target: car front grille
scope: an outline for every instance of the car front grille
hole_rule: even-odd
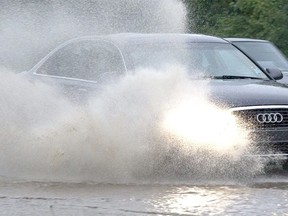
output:
[[[283,153],[288,153],[288,143],[278,143],[273,145],[272,144],[272,148],[277,152],[279,152],[279,151]]]
[[[257,148],[259,152],[267,154],[279,154],[283,153],[288,154],[288,143],[284,143],[280,142],[281,143],[273,143],[265,144],[261,143],[256,145]]]
[[[233,109],[231,110],[233,114],[237,119],[240,124],[248,129],[264,130],[281,129],[287,128],[288,131],[288,106],[274,106],[276,107],[268,106],[264,106],[262,107],[249,107],[239,108]]]

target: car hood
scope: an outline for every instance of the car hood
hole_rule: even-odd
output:
[[[249,79],[245,80],[211,80],[209,83],[209,91],[208,95],[210,100],[220,106],[228,108],[237,107],[250,106],[273,105],[288,105],[288,86],[273,81],[257,80],[252,80]]]

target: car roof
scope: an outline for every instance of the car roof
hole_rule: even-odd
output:
[[[246,38],[223,38],[226,40],[232,42],[269,42],[269,41],[261,39]]]
[[[178,34],[172,33],[152,34],[147,34],[129,33],[126,33],[122,34],[116,34],[108,36],[109,37],[113,40],[118,41],[116,40],[120,40],[139,41],[146,41],[144,40],[151,41],[165,41],[180,42],[184,40],[184,41],[197,42],[225,42],[223,39],[211,36],[200,34]]]
[[[109,41],[116,44],[135,43],[135,44],[140,43],[149,43],[153,42],[157,43],[168,42],[174,43],[181,42],[196,42],[194,43],[209,42],[228,43],[228,42],[222,39],[217,37],[200,34],[191,34],[169,33],[147,33],[149,34],[143,33],[119,33],[117,34],[103,35],[87,36],[75,38],[68,41],[67,40],[68,43],[76,41],[85,40],[95,40],[99,39]]]

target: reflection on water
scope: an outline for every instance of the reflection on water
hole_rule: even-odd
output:
[[[173,191],[171,191],[162,197],[158,197],[158,199],[153,201],[154,207],[159,211],[179,215],[204,215],[211,214],[215,215],[232,214],[260,214],[261,211],[265,215],[283,213],[288,212],[288,192],[280,190],[264,189],[245,187],[235,187],[222,186],[218,187],[184,187],[178,188]],[[285,183],[287,188],[287,183]]]
[[[212,212],[216,214],[220,214],[226,211],[226,209],[229,209],[229,206],[233,205],[234,201],[239,195],[233,193],[234,189],[227,187],[221,187],[221,186],[213,189],[208,187],[181,187],[176,189],[165,196],[157,200],[154,200],[154,204],[156,209],[160,209],[163,211],[167,211],[174,214],[207,214]]]
[[[286,176],[262,177],[246,185],[224,185],[218,184],[196,185],[129,185],[98,184],[78,183],[80,184],[57,183],[38,183],[34,182],[22,183],[0,182],[0,215],[33,215],[37,212],[44,216],[49,215],[159,215],[287,215],[288,209],[288,181]]]

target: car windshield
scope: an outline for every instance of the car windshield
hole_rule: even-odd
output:
[[[135,69],[140,68],[147,68],[160,69],[168,65],[175,64],[184,66],[184,67],[192,78],[219,78],[223,77],[230,78],[245,78],[268,79],[268,77],[251,61],[242,53],[230,44],[220,43],[191,43],[175,44],[171,43],[157,44],[149,43],[151,44],[141,44],[129,45],[128,51],[129,57],[133,63]]]
[[[232,42],[236,45],[254,59],[262,66],[265,68],[274,67],[276,67],[283,71],[288,71],[288,62],[287,60],[278,48],[277,48],[272,44],[268,42]]]

